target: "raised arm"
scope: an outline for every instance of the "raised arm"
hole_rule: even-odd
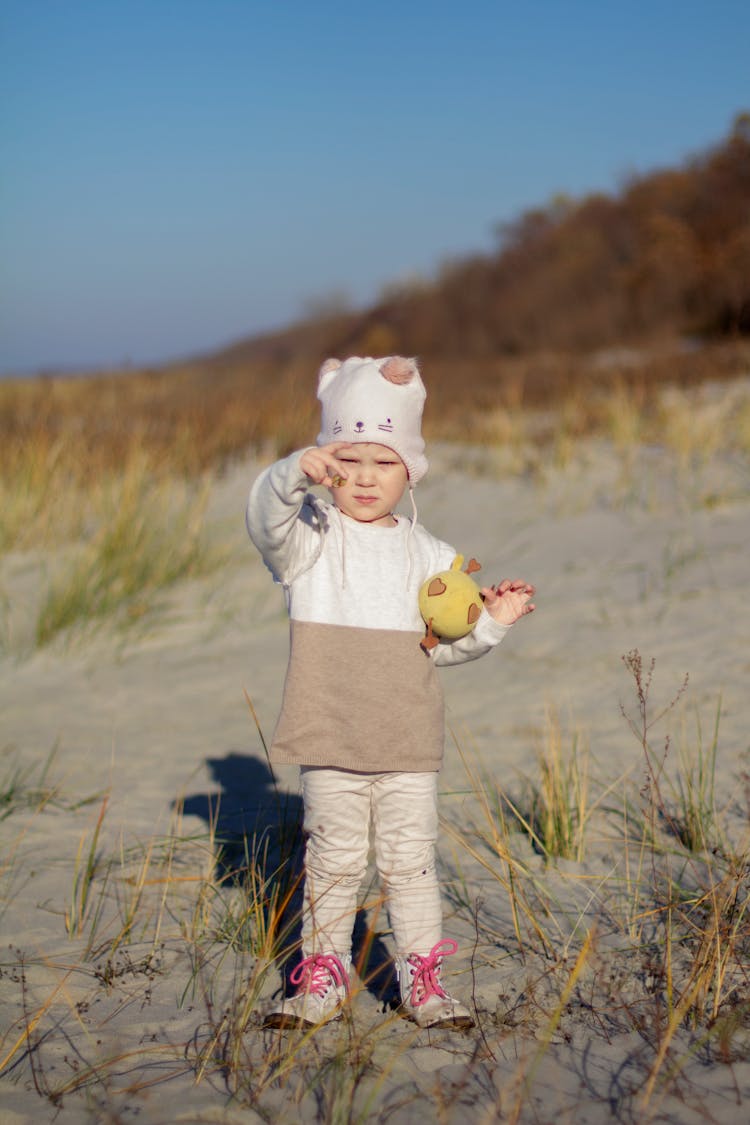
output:
[[[308,518],[302,513],[311,483],[331,484],[331,474],[346,475],[345,467],[336,460],[335,452],[344,445],[339,443],[334,447],[314,447],[296,452],[268,467],[253,484],[246,507],[246,526],[250,537],[276,579],[283,583],[290,581],[299,570],[310,563],[320,550],[320,531],[315,514],[314,502],[311,498]]]
[[[307,549],[313,549],[314,544],[309,535],[304,533],[299,516],[307,494],[308,480],[300,465],[304,451],[299,451],[268,467],[256,480],[251,489],[246,509],[246,525],[248,534],[276,579],[285,584],[295,567],[296,557],[305,551],[305,539],[310,539]]]

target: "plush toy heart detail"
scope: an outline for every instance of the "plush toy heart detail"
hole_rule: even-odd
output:
[[[473,629],[482,613],[482,600],[478,585],[468,576],[481,568],[475,559],[470,560],[466,572],[462,571],[463,556],[458,555],[453,563],[451,569],[432,576],[422,586],[419,593],[419,610],[427,626],[427,636],[420,642],[425,650],[435,647],[440,640],[451,642],[463,637]]]

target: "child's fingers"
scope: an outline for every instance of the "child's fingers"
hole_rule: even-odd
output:
[[[497,595],[501,597],[508,592],[514,590],[514,584],[509,579],[505,579],[496,585],[495,590]]]
[[[302,470],[311,482],[315,484],[323,484],[327,471],[325,463],[319,457],[316,453],[307,451],[299,463]]]
[[[347,477],[346,467],[335,457],[331,455],[329,451],[330,447],[323,447],[307,451],[301,463],[302,469],[313,482],[328,487],[338,487]]]
[[[350,443],[346,442],[336,442],[320,448],[323,455],[324,453],[327,471],[325,479],[321,482],[328,487],[339,487],[347,478],[348,474],[345,466],[337,457],[338,452],[348,447]]]
[[[335,459],[329,458],[327,466],[327,473],[326,477],[322,483],[329,487],[337,488],[341,486],[347,478],[347,473],[345,467]]]
[[[337,442],[330,443],[324,446],[318,447],[321,450],[336,456],[342,449],[346,449],[351,447],[351,443],[346,441],[339,441]]]
[[[516,593],[522,592],[527,594],[532,597],[536,591],[534,586],[529,584],[522,580],[509,580],[505,579],[495,587],[497,593],[501,596],[509,591]]]

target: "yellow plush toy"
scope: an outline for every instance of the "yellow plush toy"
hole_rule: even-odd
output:
[[[483,604],[482,598],[478,587],[469,575],[481,569],[480,565],[474,558],[470,559],[465,572],[461,570],[464,560],[463,555],[457,555],[449,570],[441,572],[427,580],[422,586],[419,593],[419,610],[427,626],[426,637],[420,642],[425,651],[434,647],[441,641],[452,642],[470,633],[480,616]]]

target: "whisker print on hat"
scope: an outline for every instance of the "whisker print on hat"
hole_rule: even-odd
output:
[[[398,356],[392,356],[381,359],[352,357],[342,362],[337,359],[327,359],[320,369],[318,381],[318,398],[322,405],[321,430],[316,441],[319,446],[342,440],[352,442],[367,441],[386,445],[400,456],[407,470],[410,485],[415,485],[425,474],[428,468],[421,431],[422,415],[426,393],[416,360]]]

